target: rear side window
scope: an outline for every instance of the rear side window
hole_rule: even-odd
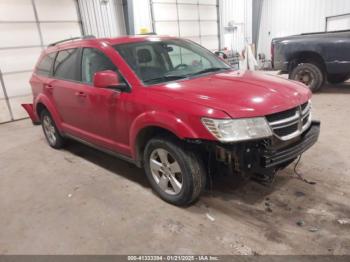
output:
[[[51,53],[43,57],[43,58],[39,63],[37,66],[36,71],[37,74],[43,76],[50,76],[55,57],[57,53],[58,52],[53,52],[55,53]]]
[[[75,48],[74,49],[70,49],[59,51],[59,52],[55,61],[53,72],[54,77],[66,80],[69,80],[80,81],[80,73],[78,60],[79,58],[79,50]]]

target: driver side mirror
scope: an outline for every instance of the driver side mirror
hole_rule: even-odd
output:
[[[121,82],[120,79],[119,75],[115,72],[111,70],[105,70],[103,71],[97,72],[94,74],[93,81],[93,85],[98,88],[113,88],[117,89],[121,91],[127,91],[128,87],[126,83]]]

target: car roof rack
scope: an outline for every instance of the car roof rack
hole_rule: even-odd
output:
[[[93,39],[97,38],[93,35],[86,35],[84,36],[74,37],[62,40],[49,44],[48,47],[51,47],[64,42],[76,40],[81,39]]]

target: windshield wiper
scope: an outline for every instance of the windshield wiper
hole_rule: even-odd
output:
[[[192,74],[189,74],[192,76],[206,73],[219,71],[222,70],[228,70],[231,68],[220,68],[214,67],[212,68],[208,68]]]
[[[171,75],[165,75],[160,77],[149,79],[143,80],[143,82],[147,83],[151,82],[155,82],[160,81],[160,82],[164,80],[165,81],[169,81],[181,79],[186,78],[187,76]]]
[[[144,83],[160,82],[165,81],[170,81],[174,80],[183,79],[188,77],[206,73],[219,71],[222,70],[228,70],[231,68],[217,68],[213,67],[215,68],[208,68],[192,74],[182,75],[166,75],[159,77],[143,80]]]

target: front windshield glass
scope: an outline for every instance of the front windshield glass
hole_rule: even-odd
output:
[[[153,41],[146,41],[142,42],[117,45],[114,47],[143,82],[146,84],[153,84],[186,78],[192,76],[199,75],[211,72],[216,72],[230,69],[230,66],[228,65],[208,50],[194,43],[185,40],[175,39],[176,40]]]

